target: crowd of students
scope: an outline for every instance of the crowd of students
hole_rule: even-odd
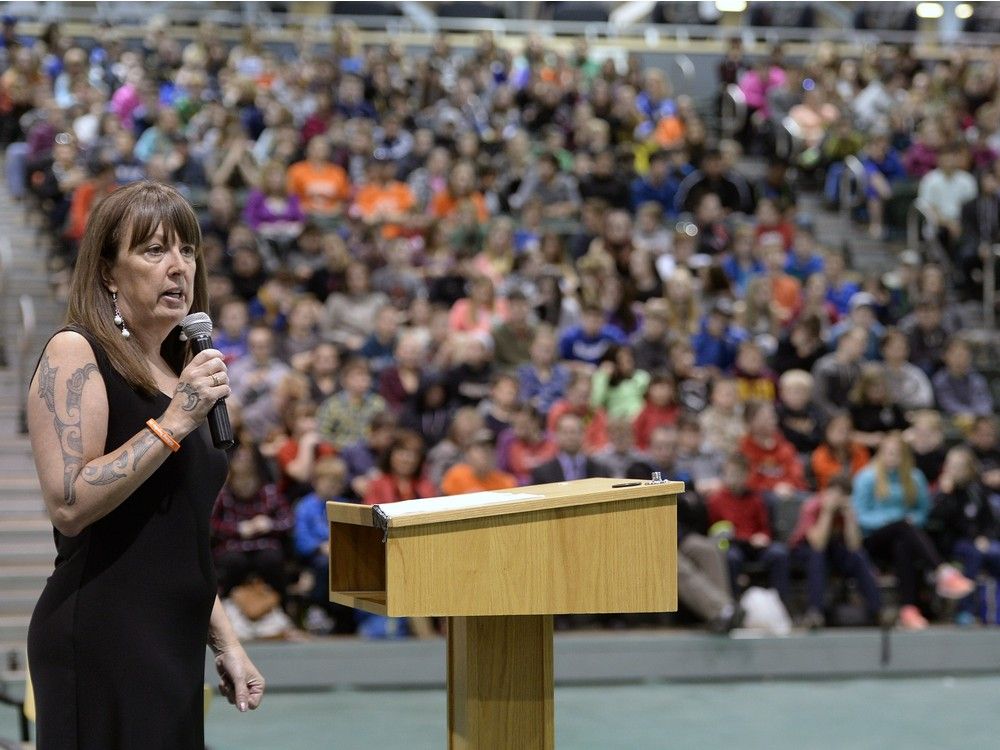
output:
[[[742,622],[739,593],[755,579],[775,589],[804,626],[819,627],[837,610],[829,573],[852,579],[863,621],[884,619],[890,593],[904,628],[921,629],[934,617],[995,622],[996,608],[980,581],[1000,574],[1000,452],[992,391],[962,333],[961,301],[980,289],[982,258],[1000,234],[1000,95],[997,58],[919,62],[905,49],[877,46],[857,60],[822,44],[808,60],[791,62],[778,49],[752,60],[735,41],[719,66],[719,85],[737,84],[745,93],[751,116],[736,141],[713,132],[715,100],[675,96],[665,72],[634,57],[598,62],[582,38],[560,53],[533,35],[514,51],[484,32],[470,50],[456,51],[443,36],[418,55],[393,40],[363,46],[352,27],[341,23],[321,48],[303,38],[292,55],[277,54],[247,29],[231,48],[208,22],[185,44],[164,19],[153,19],[138,46],[105,27],[87,42],[66,38],[55,24],[36,39],[21,38],[8,18],[1,41],[0,128],[8,189],[38,207],[54,239],[50,261],[55,285],[68,273],[91,206],[119,185],[138,179],[168,180],[199,207],[216,333],[230,367],[230,410],[241,439],[212,521],[223,594],[256,575],[286,598],[302,597],[311,629],[353,632],[356,616],[326,603],[327,530],[322,503],[331,498],[370,504],[594,476],[649,477],[653,471],[688,483],[680,508],[679,578],[682,604],[716,631],[727,632]],[[944,252],[935,263],[908,251],[884,275],[852,273],[841,236],[825,236],[795,202],[801,188],[840,189],[836,175],[848,155],[858,155],[867,176],[858,217],[879,240],[893,229],[893,202],[916,199]],[[787,114],[802,130],[804,150],[783,162],[769,152],[775,124]],[[744,146],[769,160],[763,176],[750,180],[741,171]]]

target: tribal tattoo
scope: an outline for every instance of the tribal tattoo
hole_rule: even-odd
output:
[[[121,453],[118,457],[109,462],[97,467],[87,466],[82,473],[83,479],[89,484],[97,486],[110,484],[126,476],[125,470],[127,469],[129,461],[129,453],[127,449]]]
[[[182,382],[177,385],[174,393],[181,393],[186,396],[186,400],[182,407],[184,411],[192,411],[197,407],[201,400],[196,390],[191,384]]]
[[[64,420],[58,413],[55,402],[55,382],[58,370],[50,365],[47,353],[40,363],[39,395],[45,402],[47,409],[52,413],[63,457],[64,471],[64,497],[67,505],[73,505],[76,500],[74,482],[83,464],[83,450],[81,424],[81,404],[83,388],[90,374],[99,370],[95,364],[89,363],[73,372],[67,382],[67,393]]]
[[[132,445],[133,462],[132,467],[133,471],[137,470],[141,459],[153,446],[161,443],[160,439],[155,435],[146,430]],[[161,427],[165,431],[172,436],[172,432]]]

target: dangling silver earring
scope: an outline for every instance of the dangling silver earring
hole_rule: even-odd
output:
[[[128,339],[131,335],[125,324],[117,305],[117,293],[112,291],[112,295],[114,310],[114,318],[113,318],[115,325],[119,327],[122,337]]]

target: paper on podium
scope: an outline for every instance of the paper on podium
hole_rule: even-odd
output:
[[[485,491],[453,496],[444,496],[404,501],[372,506],[378,528],[386,530],[391,519],[449,510],[471,509],[500,504],[528,500],[543,499],[544,495],[531,493],[504,491]]]

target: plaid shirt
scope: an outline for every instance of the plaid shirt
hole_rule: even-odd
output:
[[[274,484],[267,484],[251,499],[237,499],[227,486],[220,491],[211,518],[211,527],[215,552],[254,551],[270,549],[283,551],[284,539],[294,526],[294,515],[287,501]],[[241,538],[238,525],[259,515],[265,515],[272,519],[274,526],[268,533],[248,538]]]
[[[352,403],[347,393],[342,391],[333,395],[321,404],[317,414],[317,419],[320,433],[340,449],[359,442],[367,438],[368,429],[375,415],[388,409],[385,400],[379,395],[367,394],[360,405]]]

